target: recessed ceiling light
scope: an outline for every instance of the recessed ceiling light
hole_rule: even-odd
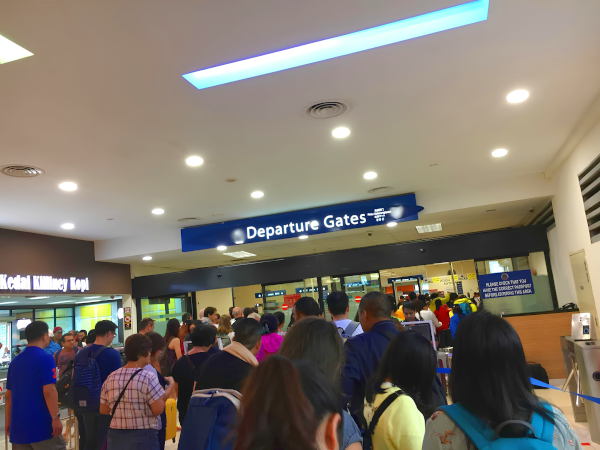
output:
[[[345,126],[340,126],[335,128],[331,131],[331,133],[332,137],[338,139],[344,139],[350,136],[351,132],[350,128],[349,128]]]
[[[65,181],[63,182],[62,182],[58,185],[59,189],[60,189],[66,192],[72,192],[77,191],[78,187],[77,183],[70,181]]]
[[[368,171],[363,174],[363,178],[366,180],[373,180],[377,178],[378,176],[377,172],[373,171]]]
[[[226,251],[228,247],[224,245],[219,245],[215,248],[219,251],[222,252]]]
[[[386,224],[389,228],[393,228],[397,226],[398,224],[397,222],[391,221],[393,222],[389,222]]]
[[[528,90],[526,89],[515,89],[507,94],[506,97],[506,101],[511,104],[519,104],[524,102],[529,98],[530,94]]]
[[[494,149],[491,153],[492,157],[497,158],[502,158],[508,155],[509,152],[508,149],[504,148],[496,148],[498,149]]]
[[[393,22],[301,45],[270,53],[265,53],[256,48],[254,53],[264,53],[259,56],[244,59],[195,71],[182,76],[198,89],[203,89],[297,67],[376,48],[460,27],[487,20],[489,5],[489,0],[474,0],[466,3],[406,18]]]
[[[203,165],[204,164],[204,160],[201,156],[195,155],[189,155],[185,160],[186,165],[190,167],[199,167]]]
[[[86,296],[88,297],[84,297],[84,299],[97,299],[102,297],[99,296]]]
[[[33,53],[22,47],[12,41],[1,35],[0,36],[0,64],[2,64],[28,57],[33,55]]]
[[[152,209],[152,211],[151,211],[153,215],[163,215],[165,212],[166,211],[162,208],[159,207]]]
[[[64,300],[62,301],[49,302],[46,304],[58,304],[73,303],[73,301],[71,300]]]
[[[418,233],[426,233],[442,231],[442,224],[440,223],[434,223],[436,224],[422,225],[417,225],[416,228]]]
[[[264,197],[264,192],[259,190],[255,190],[257,191],[254,191],[250,194],[253,199],[260,199]]]
[[[152,256],[148,255],[144,256],[142,258],[143,261],[150,261],[154,258]]]
[[[75,304],[91,303],[95,303],[105,301],[104,299],[101,299],[97,300],[87,300],[75,302]]]
[[[301,235],[300,236],[299,234],[298,239],[303,240],[304,240],[308,239],[309,236],[305,234]]]
[[[249,252],[242,251],[238,251],[236,252],[225,253],[223,254],[231,257],[240,259],[243,258],[247,258],[252,257],[257,255]]]
[[[75,227],[76,226],[72,223],[67,222],[60,225],[60,227],[64,230],[73,230]]]
[[[35,297],[28,297],[29,300],[38,300],[51,298],[47,296],[37,296]]]
[[[8,301],[4,302],[0,302],[0,306],[1,305],[16,304],[18,302],[16,301]]]

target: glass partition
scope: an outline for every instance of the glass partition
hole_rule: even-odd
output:
[[[175,318],[181,321],[183,313],[190,312],[188,297],[176,297],[170,298],[163,297],[159,298],[142,298],[140,303],[141,307],[141,318],[151,318],[155,321],[154,326],[154,331],[164,336],[166,332],[166,326],[169,319]]]
[[[78,306],[75,307],[75,328],[78,330],[90,330],[94,328],[96,323],[101,320],[110,320],[116,324],[119,323],[117,301],[111,301],[113,302],[100,303]],[[123,343],[123,336],[121,336],[120,329],[117,327],[117,336],[113,344],[119,343]]]

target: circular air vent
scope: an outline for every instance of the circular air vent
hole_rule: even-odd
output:
[[[326,119],[336,117],[342,114],[347,111],[348,107],[343,103],[335,101],[330,101],[326,102],[321,102],[310,106],[307,110],[308,115],[314,118],[319,119]]]
[[[23,165],[10,165],[2,167],[1,172],[7,176],[24,178],[27,177],[35,177],[44,173],[42,169],[36,167]]]
[[[373,188],[369,190],[368,189],[368,193],[373,194],[380,194],[391,190],[392,188],[389,186],[383,186],[379,187]]]

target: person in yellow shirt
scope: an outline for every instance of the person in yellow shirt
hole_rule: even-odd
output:
[[[431,415],[440,402],[434,396],[433,386],[435,382],[436,356],[430,342],[418,334],[408,331],[399,334],[393,339],[381,362],[373,383],[367,389],[364,412],[364,416],[369,427],[366,438],[371,438],[372,450],[420,450],[425,432],[425,418]]]

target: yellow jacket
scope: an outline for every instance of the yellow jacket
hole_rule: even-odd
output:
[[[410,396],[402,395],[391,403],[381,416],[375,428],[372,442],[374,450],[421,450],[425,431],[425,419]],[[400,389],[387,382],[380,385],[385,391],[376,395],[372,404],[365,403],[364,414],[366,419],[369,424],[376,409],[385,399],[390,394]]]

